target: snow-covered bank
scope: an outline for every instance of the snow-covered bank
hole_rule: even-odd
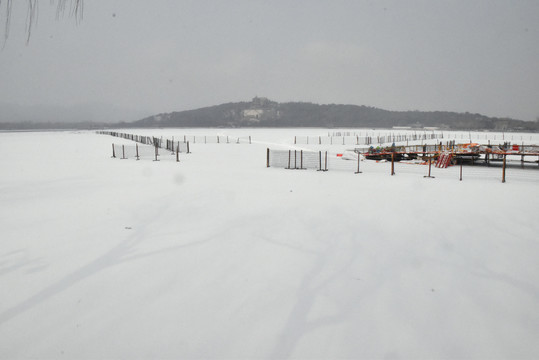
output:
[[[33,133],[1,133],[0,219],[2,232],[0,248],[0,358],[302,358],[534,358],[539,356],[539,288],[536,284],[539,273],[537,231],[539,169],[509,169],[506,184],[501,184],[499,169],[466,167],[463,182],[458,181],[458,168],[432,169],[436,179],[425,179],[426,166],[397,164],[397,176],[389,176],[389,164],[362,161],[362,174],[340,171],[296,171],[265,167],[266,147],[313,149],[291,143],[293,136],[305,130],[198,129],[187,132],[253,136],[253,144],[192,144],[192,154],[160,162],[111,159],[111,142],[126,141],[89,132]],[[131,131],[139,135],[177,136],[187,133],[184,129]],[[327,133],[327,129],[309,129],[313,135]]]

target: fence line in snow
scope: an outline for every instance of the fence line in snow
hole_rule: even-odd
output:
[[[99,131],[96,133],[104,135],[108,135],[125,139],[133,141],[139,143],[169,150],[172,152],[178,151],[180,153],[190,153],[189,141],[174,141],[174,139],[166,139],[155,137],[143,136],[125,133],[116,132],[112,131]]]
[[[175,155],[176,163],[180,161],[179,155],[180,151],[178,145],[176,151],[170,152],[157,146],[144,145],[136,143],[135,145],[116,144],[112,144],[112,157],[122,159],[134,159],[138,160],[145,159],[151,159],[154,161],[159,161],[162,155],[166,154]]]
[[[354,173],[361,173],[360,168],[360,163],[362,154],[356,151],[348,151],[343,154],[330,154],[326,151],[292,150],[272,150],[267,147],[266,164],[267,167],[277,167],[287,169],[303,170],[314,169],[320,171],[327,171],[331,169],[346,170],[354,170]],[[422,176],[425,178],[435,178],[431,174],[432,165],[438,168],[447,168],[450,164],[450,160],[454,153],[448,152],[443,152],[437,147],[442,145],[433,145],[431,151],[423,154],[423,161],[415,164],[428,165],[428,175]],[[397,155],[401,155],[401,153],[394,150],[382,153],[386,158],[382,160],[390,162],[390,173],[392,176],[396,174],[395,165],[400,162]],[[511,153],[497,154],[491,154],[491,156],[497,156],[495,160],[502,161],[501,167],[502,173],[502,183],[506,182],[507,155],[511,156]],[[462,181],[463,177],[463,166],[464,160],[461,158],[459,169],[459,180]],[[524,168],[524,156],[519,153],[517,155],[522,156],[520,167]],[[478,173],[473,165],[470,169],[471,174]],[[408,166],[400,167],[403,172],[410,172],[406,170]],[[484,162],[489,166],[488,156]],[[528,146],[529,149],[535,149],[537,146]],[[536,152],[527,155],[537,156]],[[450,141],[451,145],[455,146],[454,141]],[[426,151],[426,144],[421,150]],[[531,163],[539,164],[539,160]],[[365,156],[376,153],[366,153]],[[442,164],[445,155],[446,162]],[[476,163],[472,157],[472,164]],[[418,171],[410,171],[414,174]],[[510,147],[505,143],[506,148]]]
[[[506,141],[532,141],[538,137],[535,133],[534,135],[500,131],[501,132],[467,131],[449,130],[437,133],[434,131],[411,131],[404,133],[389,131],[376,131],[368,130],[364,131],[354,132],[348,131],[328,132],[327,138],[334,137],[334,138],[349,137],[369,138],[373,141],[369,144],[362,144],[367,145],[377,143],[378,138],[384,137],[391,139],[402,139],[388,142],[420,140],[425,140],[430,137],[431,138],[457,140],[466,140],[470,142],[477,142],[481,140]],[[337,139],[335,139],[335,144],[342,144]],[[435,137],[431,137],[434,133]],[[317,138],[313,136],[312,138]]]
[[[160,149],[168,150],[170,155],[176,155],[176,161],[179,162],[179,154],[184,152],[189,154],[189,142],[183,143],[183,142],[160,138],[136,135],[111,131],[97,131],[98,134],[108,135],[129,140],[136,142],[136,145],[112,144],[112,157],[115,158],[125,159],[134,158],[137,160],[150,157],[155,161],[160,161],[160,156],[164,153]]]
[[[346,157],[341,156],[344,154],[336,154],[325,151],[288,150],[274,150],[267,148],[266,163],[266,167],[277,167],[287,169],[302,170],[306,170],[310,169],[319,171],[338,170],[344,170],[353,171],[360,174],[360,153],[348,152]]]
[[[156,142],[159,147],[170,148],[176,148],[177,143],[190,144],[188,143],[199,144],[252,144],[252,136],[236,137],[225,135],[186,135],[180,136],[175,139],[174,138],[168,139],[161,137],[156,137],[142,136],[131,134],[112,131],[96,131],[99,134],[109,135],[126,139],[145,144],[155,145]]]
[[[357,135],[353,136],[335,136],[331,135],[327,136],[294,136],[294,144],[342,145],[365,145],[380,144],[400,142],[439,139],[443,139],[443,133],[419,133],[417,134],[396,134],[377,136],[361,136]]]
[[[103,135],[108,135],[125,139],[148,145],[154,145],[153,140],[154,138],[148,136],[144,136],[132,134],[118,132],[112,131],[98,131],[95,133]]]
[[[180,137],[180,141],[186,142],[190,142],[198,144],[251,144],[251,136],[237,137],[222,135],[183,135],[183,137]]]

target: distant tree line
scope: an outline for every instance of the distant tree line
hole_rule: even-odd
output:
[[[69,129],[78,130],[83,130],[102,129],[105,127],[110,127],[110,124],[91,122],[29,122],[24,121],[22,122],[0,122],[0,130],[6,131],[15,130],[13,131],[29,130],[71,130]]]
[[[430,112],[414,111],[391,111],[365,106],[329,104],[323,105],[301,102],[279,103],[265,99],[256,98],[249,102],[229,103],[192,110],[158,114],[133,122],[122,122],[109,124],[95,123],[2,123],[0,118],[0,130],[19,129],[60,129],[65,128],[84,129],[108,128],[203,127],[312,127],[335,128],[391,128],[396,126],[417,128],[432,127],[450,130],[530,131],[539,131],[539,122],[518,120],[505,118],[488,117],[480,114],[434,111]]]
[[[435,111],[431,112],[413,111],[391,111],[365,106],[332,104],[322,105],[310,103],[298,102],[278,103],[269,101],[262,106],[249,102],[230,103],[193,110],[154,115],[128,124],[134,127],[324,127],[328,128],[357,127],[369,127],[390,128],[395,126],[408,127],[437,127],[443,129],[465,130],[520,131],[539,131],[539,122],[530,122],[506,118],[489,117],[479,114]],[[263,114],[256,119],[245,115],[245,111],[254,109],[263,110]]]

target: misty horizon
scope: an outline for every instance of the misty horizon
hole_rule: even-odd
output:
[[[171,1],[162,0],[151,2],[116,0],[103,3],[85,2],[83,20],[79,24],[67,14],[57,21],[55,5],[42,4],[28,46],[26,42],[26,2],[14,2],[9,36],[0,54],[0,102],[26,108],[22,117],[32,117],[30,107],[65,108],[85,108],[86,119],[116,117],[121,121],[168,112],[190,110],[232,102],[247,101],[258,94],[279,102],[301,101],[322,104],[349,104],[370,106],[391,111],[440,111],[477,113],[492,117],[534,121],[539,117],[537,98],[539,91],[539,3],[530,1],[451,2],[347,1],[272,2],[240,1],[231,3]],[[88,108],[85,104],[105,104]],[[0,15],[4,17],[3,3]]]

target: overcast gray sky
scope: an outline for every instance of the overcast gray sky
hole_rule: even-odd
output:
[[[150,114],[190,109],[235,101],[246,101],[257,95],[281,102],[296,101],[366,105],[392,110],[435,110],[480,113],[490,116],[535,120],[539,115],[539,1],[434,1],[286,0],[245,1],[115,0],[84,0],[84,20],[76,26],[74,18],[55,19],[56,8],[47,1],[40,1],[38,23],[27,46],[25,40],[26,2],[15,0],[10,37],[0,53],[0,103],[21,105],[74,106],[112,105],[132,114]]]

